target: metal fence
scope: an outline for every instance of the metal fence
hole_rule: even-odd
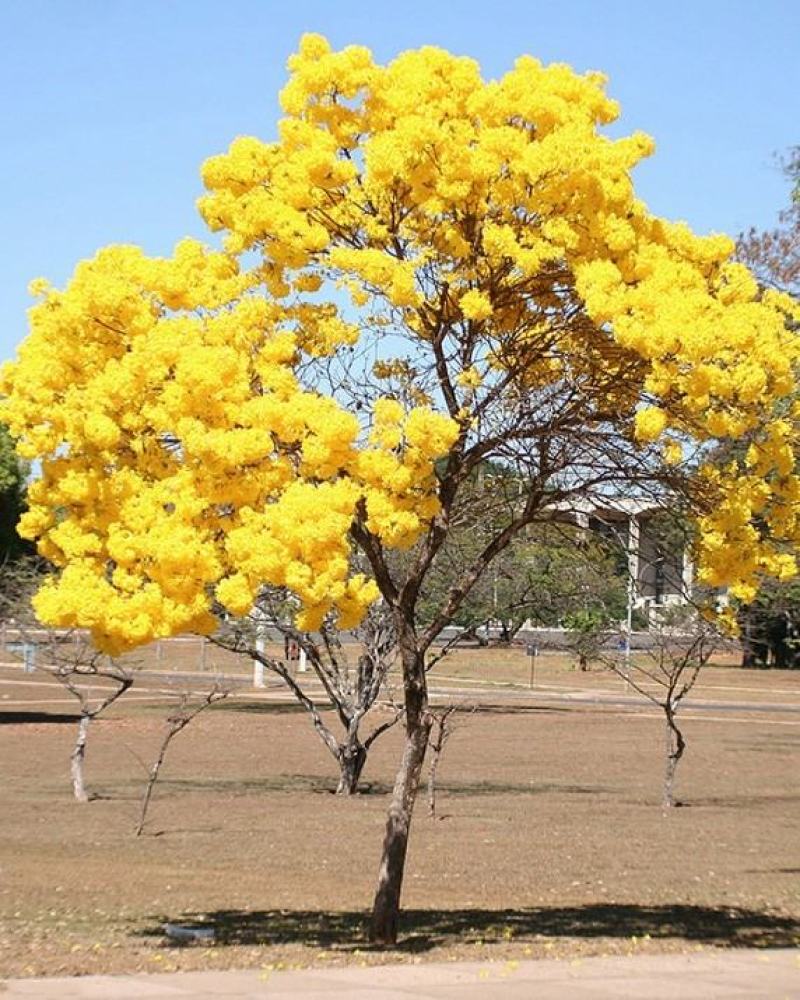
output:
[[[145,670],[149,673],[223,674],[249,676],[253,671],[253,664],[249,657],[223,649],[204,637],[188,635],[153,641],[117,658],[118,662],[134,671]],[[5,662],[21,664],[25,672],[32,672],[38,665],[42,667],[55,666],[54,661],[68,662],[72,658],[78,658],[82,650],[87,650],[89,642],[88,634],[80,631],[34,630],[22,629],[10,622],[2,622],[0,626],[0,649]],[[305,659],[299,650],[287,655],[283,642],[274,637],[265,643],[264,653],[279,659],[288,659],[291,665],[302,672],[306,667]]]

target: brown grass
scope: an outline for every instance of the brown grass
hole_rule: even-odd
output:
[[[800,714],[789,712],[687,712],[688,752],[678,774],[678,796],[686,805],[664,817],[659,805],[662,758],[661,723],[654,712],[544,702],[508,685],[526,683],[527,660],[519,651],[454,653],[434,673],[434,687],[473,682],[482,710],[463,718],[442,759],[438,821],[430,821],[422,798],[414,822],[404,898],[403,942],[398,952],[371,953],[364,940],[364,923],[378,862],[387,795],[399,754],[399,730],[379,740],[367,766],[365,793],[349,801],[334,797],[335,767],[303,715],[288,704],[239,697],[207,712],[176,740],[156,791],[145,837],[132,836],[147,763],[155,752],[168,699],[151,691],[152,702],[125,701],[93,726],[86,778],[97,799],[83,806],[71,800],[67,765],[74,729],[68,697],[56,688],[18,684],[48,680],[7,668],[0,672],[0,746],[5,774],[0,826],[1,905],[0,974],[19,975],[376,961],[447,957],[494,958],[739,945],[792,945],[799,939],[797,750],[800,745]],[[708,670],[699,698],[800,705],[800,673]],[[609,674],[569,672],[561,660],[542,657],[536,682],[550,692],[595,688],[622,694],[623,684]],[[161,928],[166,920],[214,927],[215,945],[169,946]]]

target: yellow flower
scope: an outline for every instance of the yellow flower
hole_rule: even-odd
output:
[[[468,319],[479,321],[487,319],[492,315],[493,311],[491,302],[485,294],[476,289],[471,289],[459,298],[459,305],[464,316]]]
[[[663,445],[662,452],[666,464],[671,465],[678,465],[683,459],[683,447],[679,441],[673,440],[669,440]]]
[[[480,387],[482,383],[482,378],[475,365],[459,373],[456,380],[459,385],[467,389],[476,389]]]
[[[649,406],[639,410],[635,417],[635,437],[642,442],[650,442],[656,440],[666,428],[668,420],[666,412],[659,407]]]

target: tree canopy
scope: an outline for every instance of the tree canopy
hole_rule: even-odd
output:
[[[46,621],[90,628],[100,646],[112,651],[185,630],[212,631],[218,607],[242,614],[264,583],[288,587],[301,601],[300,624],[311,630],[330,612],[345,626],[358,620],[380,589],[390,601],[412,600],[446,529],[459,486],[479,463],[495,457],[525,467],[530,489],[484,557],[483,564],[550,504],[595,491],[681,489],[699,516],[698,554],[702,579],[750,593],[760,572],[789,574],[794,563],[773,541],[796,537],[798,484],[794,471],[795,407],[780,419],[764,420],[794,388],[798,344],[785,322],[796,306],[788,296],[759,288],[725,236],[697,237],[685,226],[654,217],[634,192],[629,171],[654,148],[642,133],[613,140],[601,130],[619,114],[602,77],[522,56],[503,78],[484,82],[476,62],[430,47],[404,53],[383,67],[358,45],[335,51],[319,36],[307,35],[291,59],[276,142],[243,137],[203,165],[202,217],[222,238],[222,250],[184,239],[170,258],[150,258],[134,246],[110,246],[80,265],[64,291],[37,280],[29,336],[3,374],[4,414],[24,456],[42,461],[20,529],[57,569],[36,600]],[[723,469],[703,462],[702,451],[714,441],[749,436],[747,456]],[[392,580],[382,555],[427,540],[408,580]],[[435,625],[448,618],[485,567],[476,564],[445,602]],[[351,572],[353,547],[366,553],[372,575]]]

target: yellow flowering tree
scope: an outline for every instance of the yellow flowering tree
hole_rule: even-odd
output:
[[[762,233],[753,228],[738,237],[736,259],[747,265],[762,286],[797,296],[800,292],[800,147],[794,147],[778,160],[790,185],[789,204],[778,214],[778,226]],[[758,663],[784,667],[798,661],[798,650],[794,648],[793,635],[800,623],[800,593],[797,579],[790,581],[766,580],[753,600],[738,602],[736,613],[743,650],[742,666],[751,667]],[[739,454],[749,444],[745,441],[731,442],[719,450],[718,462],[730,461],[731,454]],[[779,400],[775,415],[781,417],[785,411],[786,401]]]
[[[656,219],[635,195],[629,172],[654,146],[646,135],[612,139],[601,131],[618,113],[601,76],[522,57],[502,79],[485,82],[475,61],[432,47],[411,51],[382,66],[362,46],[336,51],[314,34],[293,54],[275,142],[243,137],[204,165],[200,212],[221,239],[219,250],[183,240],[169,259],[150,259],[133,246],[111,246],[80,266],[63,292],[37,282],[29,336],[3,377],[3,414],[24,456],[42,463],[21,528],[57,569],[37,597],[38,613],[49,623],[89,628],[101,648],[113,652],[181,631],[212,632],[221,613],[246,614],[264,585],[288,588],[299,603],[298,628],[314,631],[325,619],[349,627],[380,593],[394,616],[405,687],[405,748],[390,808],[372,927],[374,941],[394,941],[409,827],[431,723],[424,654],[491,562],[527,526],[576,501],[616,493],[667,497],[697,515],[700,576],[747,596],[762,574],[795,571],[780,545],[797,537],[798,480],[794,473],[795,408],[779,420],[764,419],[794,390],[798,345],[785,320],[797,307],[787,295],[759,290],[725,236],[697,237],[685,226]],[[525,488],[498,492],[490,537],[452,581],[431,621],[422,628],[416,614],[420,589],[461,510],[461,496],[475,469],[488,460],[506,465]],[[720,469],[702,455],[721,439],[748,438],[747,454]],[[354,551],[366,558],[370,573],[352,572]]]

